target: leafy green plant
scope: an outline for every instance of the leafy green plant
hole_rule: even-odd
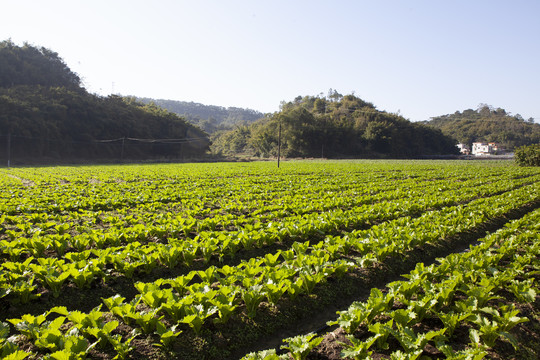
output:
[[[54,352],[62,349],[64,344],[64,334],[59,330],[60,326],[64,323],[66,317],[57,317],[56,319],[50,322],[45,323],[45,325],[40,331],[35,341],[35,345],[41,348],[48,349]]]
[[[177,324],[168,328],[159,320],[156,324],[156,331],[153,333],[159,336],[159,343],[154,345],[166,348],[170,348],[175,340],[183,331],[176,331]]]
[[[27,358],[31,353],[26,352],[22,350],[15,350],[15,351],[8,354],[6,354],[8,355],[2,358],[5,360],[22,360]]]
[[[36,299],[42,295],[33,293],[37,287],[34,283],[35,276],[33,276],[28,279],[24,279],[16,282],[10,286],[5,290],[5,295],[13,295],[11,299],[12,303],[28,304],[31,300]]]
[[[532,285],[534,279],[530,279],[526,281],[511,280],[509,284],[507,284],[507,288],[514,294],[519,302],[526,303],[533,303],[536,297],[536,292]]]
[[[445,329],[435,330],[430,331],[425,333],[416,334],[411,328],[397,324],[397,329],[390,331],[393,337],[397,339],[407,354],[408,353],[413,353],[417,351],[422,351],[429,341],[433,341],[435,342],[440,341],[445,338],[444,335]]]
[[[458,325],[470,318],[474,317],[474,314],[470,313],[457,313],[453,311],[447,312],[438,312],[437,314],[438,318],[442,321],[446,330],[446,334],[449,338],[453,335],[454,331]]]
[[[199,335],[203,324],[204,324],[206,318],[207,318],[214,314],[218,309],[214,307],[209,308],[205,308],[204,306],[199,304],[199,305],[186,306],[186,316],[179,322],[188,324],[194,331],[196,335]]]
[[[437,344],[437,348],[445,355],[447,359],[456,360],[480,360],[484,358],[488,353],[483,349],[479,347],[474,347],[468,348],[464,350],[459,351],[455,351],[451,346],[441,342]]]
[[[156,315],[161,310],[158,308],[146,311],[133,312],[126,316],[136,321],[135,322],[143,332],[143,333],[148,334],[153,333],[156,328],[157,324],[163,318]]]
[[[393,319],[391,319],[385,323],[376,322],[368,326],[369,331],[375,334],[376,340],[376,344],[377,348],[387,350],[389,347],[387,340],[391,332],[392,327],[393,323]]]
[[[248,289],[244,290],[241,294],[242,299],[246,305],[247,315],[250,319],[251,318],[255,317],[259,304],[261,303],[265,296],[262,292],[262,285],[253,285]]]
[[[124,340],[120,334],[116,334],[108,337],[109,342],[117,353],[116,359],[125,359],[128,355],[133,349],[131,342],[139,335],[135,332],[132,332],[131,336]]]
[[[478,314],[473,318],[472,322],[478,326],[477,330],[471,328],[472,336],[475,340],[479,335],[484,344],[490,347],[494,347],[496,340],[500,337],[507,339],[516,349],[517,345],[517,341],[513,335],[509,333],[511,329],[520,323],[528,321],[527,318],[516,316],[520,311],[508,306],[501,306],[501,312],[493,308],[485,308],[479,309],[484,313],[490,314],[494,319],[490,320],[485,316]]]
[[[286,355],[278,356],[275,349],[271,349],[269,350],[265,350],[257,352],[253,352],[248,354],[241,359],[242,360],[273,360],[288,359],[288,355]]]
[[[39,337],[42,328],[42,324],[46,321],[46,314],[35,316],[28,314],[24,314],[21,319],[8,319],[9,322],[13,324],[18,331],[30,339],[35,340]]]
[[[89,335],[95,337],[97,341],[94,343],[98,344],[102,348],[106,348],[107,344],[111,343],[110,338],[111,340],[113,330],[114,330],[119,326],[119,322],[115,320],[106,323],[101,327],[89,327],[84,329],[84,332]]]
[[[319,337],[314,334],[310,334],[306,335],[300,335],[282,340],[287,344],[282,346],[280,348],[289,350],[289,354],[293,357],[294,360],[301,360],[306,359],[311,350],[317,346],[322,342],[323,338]]]
[[[270,304],[276,305],[282,296],[287,290],[287,286],[284,282],[274,283],[274,281],[270,279],[266,284],[264,284],[262,291],[265,295],[267,299]]]
[[[398,350],[390,354],[390,359],[393,360],[414,360],[419,359],[423,352],[420,348],[419,350],[415,350],[410,352],[403,352],[400,350]]]
[[[355,359],[356,360],[361,360],[368,359],[372,353],[369,349],[376,341],[380,335],[375,335],[364,340],[358,339],[351,335],[347,335],[347,339],[349,340],[351,344],[342,343],[343,347],[342,354],[341,352],[342,357]]]

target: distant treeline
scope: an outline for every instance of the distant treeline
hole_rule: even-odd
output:
[[[421,124],[411,122],[398,115],[377,110],[374,105],[353,95],[344,96],[331,89],[328,96],[299,96],[292,101],[282,103],[280,112],[269,114],[264,118],[252,124],[236,126],[233,130],[217,134],[213,139],[212,149],[215,153],[234,154],[243,153],[247,155],[266,157],[277,156],[278,150],[279,130],[281,126],[281,155],[288,157],[319,157],[338,158],[383,157],[406,158],[424,156],[452,155],[457,153],[455,141],[438,130]]]
[[[457,111],[453,114],[437,116],[428,121],[423,122],[424,124],[434,128],[440,129],[443,133],[454,138],[458,142],[470,145],[474,142],[495,142],[499,143],[506,149],[511,150],[517,147],[538,143],[540,143],[540,124],[534,123],[534,119],[530,118],[526,120],[519,114],[511,115],[501,108],[497,108],[484,104],[480,104],[477,110],[469,109],[462,111],[464,112]]]
[[[178,116],[156,106],[139,103],[135,99],[116,96],[102,97],[90,94],[81,86],[80,78],[67,67],[56,53],[44,48],[39,48],[26,44],[18,46],[9,41],[2,41],[0,45],[0,157],[6,159],[8,155],[16,162],[33,162],[63,160],[93,160],[177,158],[204,156],[210,143],[207,134]]]
[[[231,107],[225,107],[210,105],[204,105],[199,103],[169,100],[145,98],[136,98],[137,100],[146,104],[154,104],[167,110],[183,117],[189,122],[199,127],[210,134],[215,133],[216,131],[232,129],[235,125],[242,124],[249,124],[263,117],[264,113],[250,109]]]

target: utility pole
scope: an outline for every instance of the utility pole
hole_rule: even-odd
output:
[[[10,167],[11,153],[11,132],[8,132],[7,141],[7,165],[8,169]]]
[[[123,161],[124,155],[124,151],[125,139],[127,138],[123,137],[122,140],[121,155],[121,161]]]
[[[279,121],[278,139],[278,158],[277,163],[278,169],[280,166],[280,158],[281,140],[281,121]]]

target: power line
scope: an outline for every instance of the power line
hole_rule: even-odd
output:
[[[39,137],[7,134],[5,135],[0,135],[0,137],[4,137],[7,138],[11,136],[11,138],[17,138],[31,140],[37,140],[60,143],[78,143],[82,144],[103,143],[110,143],[123,141],[128,140],[137,142],[148,143],[175,144],[187,143],[205,140],[208,140],[208,137],[198,137],[175,139],[150,139],[124,137],[112,139],[101,139],[89,141],[67,140],[62,140]]]

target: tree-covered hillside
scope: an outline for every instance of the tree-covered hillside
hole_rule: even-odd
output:
[[[533,119],[524,120],[521,115],[517,114],[513,116],[501,108],[496,108],[482,103],[477,110],[467,109],[462,112],[457,111],[453,114],[443,115],[431,118],[430,120],[423,123],[429,126],[440,130],[445,134],[454,138],[461,143],[470,145],[474,142],[496,142],[501,144],[506,149],[511,150],[518,146],[528,145],[540,142],[540,124],[534,123]]]
[[[232,129],[235,125],[251,123],[263,117],[264,113],[250,109],[231,107],[224,107],[212,105],[204,105],[199,103],[170,100],[145,98],[137,98],[137,100],[147,104],[153,103],[165,109],[183,117],[189,122],[199,127],[210,134],[215,133],[216,131]]]
[[[9,41],[2,41],[0,45],[0,159],[12,158],[14,163],[23,162],[98,160],[176,158],[199,156],[205,153],[209,145],[208,135],[178,116],[154,105],[146,105],[127,98],[116,96],[102,97],[90,94],[81,86],[79,76],[72,72],[58,55],[50,50],[29,45],[18,46]]]
[[[457,150],[454,140],[444,135],[440,131],[421,124],[413,123],[398,115],[377,110],[373,105],[353,95],[342,96],[334,90],[327,97],[315,96],[298,97],[291,102],[283,103],[280,112],[268,115],[264,118],[250,125],[238,126],[233,130],[216,135],[213,140],[213,152],[231,154],[243,153],[256,156],[276,156],[278,149],[278,132],[281,123],[281,155],[288,157],[327,157],[331,158],[348,157],[391,157],[404,158],[411,157],[456,154]]]
[[[43,47],[38,48],[25,43],[23,46],[18,46],[9,40],[0,42],[0,88],[7,88],[22,85],[39,85],[47,87],[64,87],[70,89],[79,89],[81,85],[81,81],[78,75],[72,72],[62,60],[57,53]]]

